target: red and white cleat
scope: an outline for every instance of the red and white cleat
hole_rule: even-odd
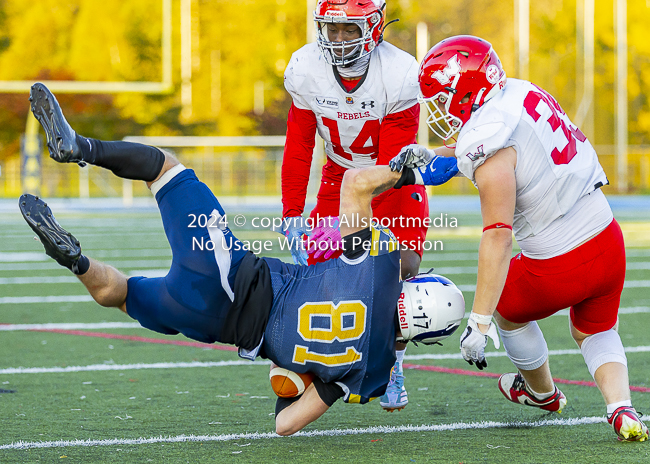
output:
[[[549,397],[541,400],[537,398],[527,389],[525,381],[521,374],[508,373],[503,375],[499,378],[498,385],[501,392],[509,401],[519,404],[540,408],[548,411],[561,413],[567,402],[565,395],[556,386],[554,393]]]
[[[631,407],[623,406],[616,409],[612,415],[608,418],[608,422],[613,426],[614,430],[618,436],[618,440],[623,441],[643,441],[647,440],[649,435],[648,428],[640,419],[635,409]]]

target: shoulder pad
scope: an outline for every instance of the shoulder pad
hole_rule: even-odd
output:
[[[313,72],[318,66],[322,66],[324,62],[316,44],[312,43],[304,46],[292,54],[292,56],[285,70],[284,77],[284,84],[285,88],[291,95],[296,106],[302,109],[310,109],[307,101],[304,97],[307,84]]]
[[[383,42],[377,48],[378,60],[380,64],[383,83],[386,90],[387,102],[387,114],[403,111],[411,107],[417,103],[417,97],[419,93],[418,74],[419,65],[413,56],[387,42]]]

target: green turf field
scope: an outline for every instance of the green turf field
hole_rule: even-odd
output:
[[[182,337],[167,337],[137,327],[133,320],[117,310],[98,307],[72,275],[48,259],[18,214],[0,214],[0,324],[10,324],[0,328],[0,389],[9,392],[0,394],[0,463],[33,462],[191,462],[235,462],[248,463],[341,461],[346,463],[423,462],[460,463],[650,463],[650,443],[619,443],[604,417],[604,405],[596,387],[562,383],[561,387],[569,402],[561,416],[508,403],[497,390],[496,378],[426,370],[430,366],[474,372],[459,356],[457,331],[442,347],[408,347],[406,381],[410,402],[404,411],[388,414],[375,402],[362,406],[339,403],[296,437],[282,438],[273,434],[275,398],[268,381],[268,363],[240,361],[234,352],[194,344]],[[59,213],[59,222],[79,238],[86,254],[113,264],[127,273],[158,275],[169,265],[171,257],[158,215],[151,213]],[[642,389],[650,387],[650,338],[647,321],[650,310],[650,218],[630,215],[621,218],[628,245],[628,272],[621,305],[620,332],[628,351],[631,384]],[[459,230],[431,229],[431,240],[441,240],[445,249],[427,252],[422,267],[449,276],[464,292],[469,311],[473,296],[480,218],[475,214],[458,215]],[[568,329],[567,315],[561,314],[540,322],[550,347],[553,375],[564,381],[592,381]],[[490,346],[488,373],[514,371],[502,349],[497,352]],[[275,239],[272,233],[232,227],[239,239]],[[639,411],[650,412],[650,393],[634,391],[632,399]],[[161,344],[152,339],[184,343]],[[272,252],[288,260],[288,253]]]

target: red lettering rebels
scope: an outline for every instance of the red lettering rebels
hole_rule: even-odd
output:
[[[370,113],[371,112],[367,111],[363,113],[347,113],[337,112],[337,115],[338,119],[350,120],[368,118],[370,117]]]

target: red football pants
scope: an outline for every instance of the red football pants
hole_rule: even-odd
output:
[[[553,258],[541,260],[526,258],[521,253],[512,258],[504,289],[496,309],[506,320],[516,323],[524,323],[545,318],[565,308],[570,308],[570,316],[574,327],[583,333],[592,334],[609,330],[616,324],[622,289],[624,284],[626,265],[624,242],[622,232],[617,221],[613,220],[607,228],[586,243],[562,255]]]

